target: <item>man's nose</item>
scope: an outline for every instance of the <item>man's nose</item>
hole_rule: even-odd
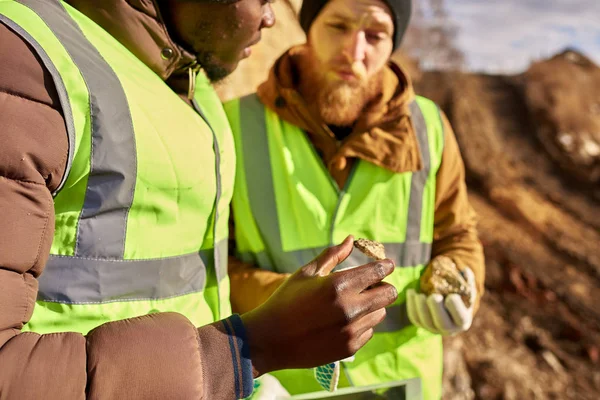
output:
[[[276,18],[270,3],[266,3],[264,8],[264,12],[262,17],[262,21],[261,28],[270,28],[275,24],[276,20]]]
[[[352,34],[352,36],[348,39],[346,44],[345,53],[349,61],[353,62],[362,61],[365,59],[366,47],[367,43],[365,34],[363,31],[359,31]]]

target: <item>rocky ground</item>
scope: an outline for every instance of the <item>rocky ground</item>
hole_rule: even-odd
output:
[[[567,51],[549,60],[535,64],[524,74],[517,76],[494,76],[433,72],[424,73],[416,84],[419,93],[436,101],[446,112],[455,130],[466,165],[471,200],[480,217],[480,234],[485,247],[487,264],[486,295],[473,327],[467,334],[447,340],[445,399],[600,399],[600,249],[600,185],[600,69],[579,53]]]

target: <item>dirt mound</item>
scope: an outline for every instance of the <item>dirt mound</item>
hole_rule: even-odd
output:
[[[526,85],[525,90],[525,100],[535,121],[539,138],[545,149],[570,175],[585,182],[594,183],[600,182],[600,68],[584,56],[572,50],[568,50],[548,60],[533,64],[525,74]]]
[[[480,234],[485,247],[487,266],[486,293],[482,307],[471,330],[460,337],[447,339],[446,358],[464,362],[465,367],[456,372],[446,367],[445,399],[479,398],[484,399],[600,399],[600,310],[596,305],[600,299],[600,214],[598,210],[599,188],[590,181],[591,175],[581,173],[574,179],[575,158],[572,152],[550,150],[557,137],[547,132],[563,132],[568,125],[571,132],[590,132],[593,121],[585,111],[578,114],[578,106],[565,113],[556,104],[571,105],[566,99],[582,104],[578,97],[582,86],[554,85],[547,89],[544,83],[552,80],[549,69],[563,77],[562,65],[570,71],[572,81],[578,82],[600,72],[594,64],[578,65],[572,70],[572,62],[564,60],[568,52],[547,61],[536,64],[525,74],[518,76],[493,76],[451,73],[425,72],[416,86],[419,93],[436,101],[446,112],[454,128],[466,165],[471,200],[480,217]],[[467,392],[454,382],[472,382]],[[554,93],[544,97],[538,93]]]

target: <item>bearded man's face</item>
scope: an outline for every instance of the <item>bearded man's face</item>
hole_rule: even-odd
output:
[[[327,124],[343,126],[351,125],[360,114],[364,106],[380,89],[380,74],[392,52],[394,27],[392,14],[386,3],[381,0],[331,0],[325,6],[311,26],[308,37],[309,62],[305,63],[303,77],[310,81],[322,118]]]

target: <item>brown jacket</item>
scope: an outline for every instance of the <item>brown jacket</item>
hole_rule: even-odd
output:
[[[263,103],[274,111],[283,119],[305,130],[335,181],[342,187],[347,179],[353,162],[359,158],[397,173],[419,170],[422,166],[421,156],[410,118],[409,105],[415,95],[409,78],[397,64],[390,63],[383,73],[382,93],[367,106],[357,121],[351,134],[341,144],[325,123],[311,113],[297,90],[298,74],[295,59],[305,51],[304,46],[297,46],[285,53],[274,65],[267,80],[258,89],[257,93]],[[477,307],[484,290],[485,266],[482,246],[477,237],[476,216],[468,201],[464,166],[454,134],[447,118],[442,115],[445,135],[442,162],[437,174],[432,258],[443,254],[453,259],[459,268],[470,267],[475,274],[478,292],[478,297],[475,303]],[[232,293],[236,293],[235,306],[245,311],[260,304],[257,300],[266,298],[277,284],[276,273],[256,269],[240,262],[230,263],[230,277],[232,284]],[[248,281],[254,284],[252,297],[241,298],[241,294],[250,292]]]
[[[67,158],[67,133],[56,90],[48,72],[32,49],[10,29],[0,23],[0,398],[5,399],[202,399],[231,399],[248,396],[248,368],[241,365],[240,340],[244,335],[242,323],[237,316],[197,329],[182,315],[174,313],[155,314],[101,325],[86,336],[75,333],[47,334],[21,333],[21,329],[32,315],[38,288],[37,278],[42,273],[49,254],[54,224],[53,192],[61,180]],[[95,21],[127,47],[184,97],[188,87],[186,67],[194,58],[170,40],[153,0],[110,0],[98,1],[71,0],[72,4]],[[161,57],[161,50],[169,46],[175,53],[168,61]]]

